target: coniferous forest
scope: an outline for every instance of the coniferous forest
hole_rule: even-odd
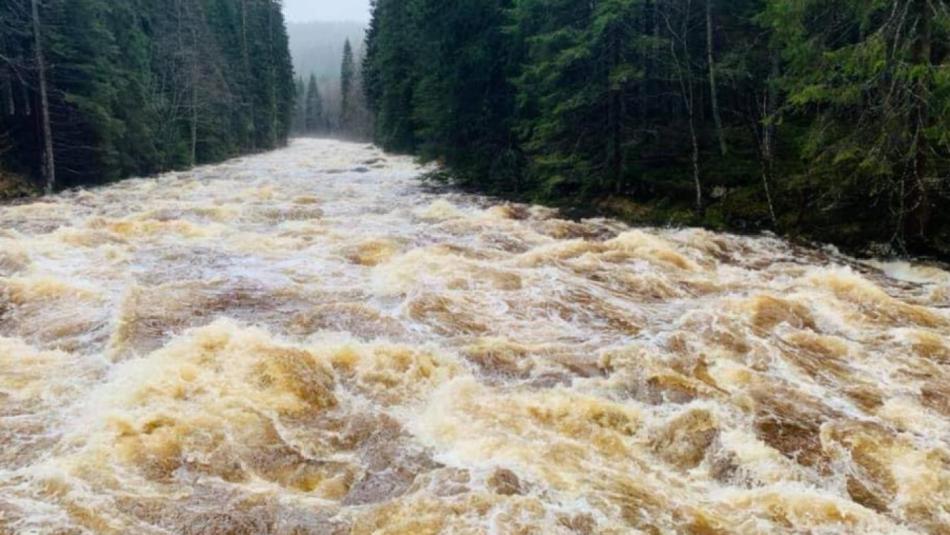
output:
[[[485,192],[608,211],[640,222],[697,224],[743,230],[769,230],[831,242],[866,251],[950,255],[950,4],[945,0],[473,0],[375,0],[364,62],[365,93],[376,120],[375,139],[387,149],[411,153],[446,164],[451,180]]]
[[[0,0],[0,534],[158,535],[423,534],[923,534],[950,534],[950,0]]]
[[[297,95],[291,129],[292,134],[299,136],[335,137],[345,139],[365,141],[372,138],[373,118],[366,104],[361,75],[356,52],[349,39],[344,38],[335,76],[322,76],[319,80],[312,66],[309,72],[309,78],[304,78],[299,72],[295,83]],[[326,68],[321,66],[319,70]]]
[[[0,5],[0,172],[30,177],[40,188],[51,190],[112,181],[119,178],[183,168],[282,145],[287,139],[294,103],[294,80],[281,4],[275,0],[4,0]]]

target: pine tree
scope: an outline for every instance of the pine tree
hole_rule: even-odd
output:
[[[606,0],[590,4],[573,0],[542,1],[526,0],[518,3],[515,15],[517,26],[527,44],[526,64],[517,81],[522,118],[518,126],[531,161],[531,175],[543,192],[550,195],[576,194],[594,189],[621,192],[629,188],[628,168],[625,163],[628,119],[627,97],[640,76],[639,68],[632,61],[636,36],[631,33],[638,3],[622,0]]]
[[[383,23],[384,13],[379,4],[379,0],[370,0],[371,18],[365,34],[364,47],[364,53],[361,64],[361,70],[363,82],[362,88],[367,107],[374,116],[379,114],[383,88],[381,79],[383,66],[379,61],[382,44],[380,40],[380,27]]]
[[[356,73],[355,61],[352,47],[348,38],[344,44],[341,68],[341,104],[340,127],[344,133],[349,133],[352,127],[352,122],[354,114],[354,96],[353,92]]]
[[[56,182],[55,163],[49,105],[47,77],[46,78],[47,66],[45,59],[43,40],[43,31],[39,13],[38,0],[31,0],[31,17],[34,42],[35,67],[38,73],[38,82],[40,97],[40,108],[41,106],[44,152],[43,161],[44,189],[47,194],[51,194]]]
[[[43,182],[54,185],[64,187],[108,181],[131,175],[142,175],[225,158],[251,149],[277,147],[286,140],[294,105],[294,90],[288,43],[278,0],[171,0],[167,2],[86,0],[10,0],[0,3],[0,95],[12,144],[2,156],[4,166],[45,178]],[[48,115],[48,121],[36,120],[36,114]]]
[[[442,162],[456,180],[491,191],[565,203],[612,205],[617,198],[646,206],[655,220],[755,228],[770,226],[852,245],[885,240],[908,250],[950,254],[950,19],[948,0],[843,1],[811,0],[479,0],[375,0],[361,60],[347,42],[341,66],[341,125],[346,136],[357,136],[372,124],[375,140],[385,148]],[[294,80],[279,0],[127,0],[8,0],[0,3],[0,165],[52,185],[66,187],[179,168],[284,144],[290,130],[326,133],[330,122],[315,78]]]
[[[418,153],[426,159],[438,159],[458,170],[457,178],[467,182],[479,180],[491,189],[495,185],[505,189],[519,171],[521,156],[515,145],[512,123],[514,104],[514,88],[509,79],[512,60],[508,54],[509,38],[503,30],[509,3],[497,0],[468,0],[451,4],[434,0],[425,0],[417,3],[413,14],[418,20],[416,57],[420,70],[413,92],[414,137],[418,142]]]
[[[826,224],[861,222],[858,231],[876,230],[882,236],[889,232],[898,247],[924,247],[936,224],[945,228],[950,222],[945,210],[935,210],[935,202],[947,202],[950,191],[950,140],[946,134],[950,119],[950,79],[947,73],[950,12],[945,1],[903,0],[888,2],[844,1],[840,2],[772,0],[762,16],[773,31],[777,47],[782,50],[787,69],[782,85],[787,94],[790,119],[808,124],[799,140],[801,156],[811,162],[806,172],[795,177],[795,187],[811,214],[822,214]]]
[[[312,74],[309,81],[306,99],[306,120],[305,122],[306,132],[312,134],[319,134],[324,133],[327,127],[327,123],[321,95],[317,83],[316,76]]]
[[[364,70],[368,84],[366,91],[369,103],[376,116],[376,140],[387,150],[413,152],[417,146],[415,121],[413,117],[413,95],[422,70],[416,62],[418,57],[418,26],[420,22],[417,16],[419,0],[376,0],[373,4],[374,21],[367,36]]]
[[[298,134],[306,132],[306,114],[307,106],[306,102],[307,96],[307,86],[303,78],[299,76],[295,78],[295,93],[294,114],[291,129],[292,132]]]

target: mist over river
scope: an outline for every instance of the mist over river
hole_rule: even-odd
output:
[[[743,237],[692,229],[635,229],[611,220],[568,221],[549,209],[425,189],[418,179],[424,168],[364,144],[299,139],[283,150],[151,179],[136,179],[89,191],[75,191],[0,208],[0,534],[728,534],[950,534],[950,273],[920,264],[863,262],[767,237]]]

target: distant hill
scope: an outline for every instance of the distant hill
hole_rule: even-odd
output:
[[[304,23],[288,23],[288,30],[295,71],[297,76],[309,77],[312,72],[322,79],[339,79],[344,41],[349,37],[358,58],[361,54],[366,24],[357,22],[336,22],[316,21]]]

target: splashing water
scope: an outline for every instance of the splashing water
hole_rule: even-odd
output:
[[[194,170],[0,208],[0,533],[291,534],[950,533],[950,273],[927,266],[858,262],[830,252],[794,247],[778,239],[743,237],[693,230],[632,229],[612,220],[566,221],[547,209],[423,189],[412,160],[384,155],[370,146],[302,139],[285,150]]]

